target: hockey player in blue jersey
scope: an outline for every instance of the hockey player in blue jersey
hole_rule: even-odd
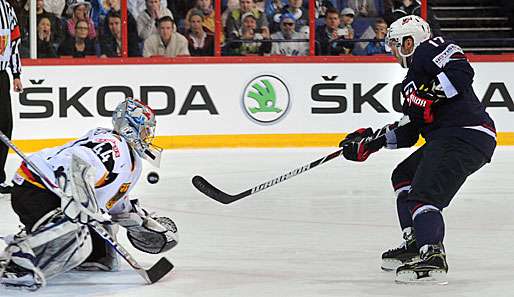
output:
[[[397,198],[397,212],[404,240],[401,246],[382,253],[382,269],[396,272],[396,282],[429,282],[445,284],[448,267],[443,242],[445,231],[442,210],[447,207],[468,176],[490,161],[496,145],[496,134],[493,122],[476,96],[472,87],[474,72],[461,48],[454,43],[441,37],[432,37],[429,24],[418,16],[406,16],[395,21],[388,30],[386,42],[399,63],[409,70],[403,82],[404,103],[402,107],[404,116],[401,121],[375,131],[370,128],[363,128],[349,134],[341,143],[344,158],[355,161],[364,161],[373,153],[384,147],[394,149],[413,146],[421,134],[427,142],[399,164],[392,173],[392,182]]]

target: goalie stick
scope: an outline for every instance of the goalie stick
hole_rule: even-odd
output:
[[[213,185],[201,176],[197,175],[192,178],[193,185],[201,192],[207,196],[223,204],[229,204],[251,195],[252,195],[305,172],[340,156],[343,154],[343,148],[340,149],[301,167],[297,168],[271,180],[262,183],[252,188],[237,194],[231,195],[222,191]],[[404,116],[398,123],[398,127],[403,126],[410,122],[409,116]],[[342,143],[343,144],[356,140],[352,139]],[[380,137],[385,137],[385,135],[381,135]]]
[[[158,281],[167,274],[174,268],[173,264],[167,259],[163,257],[148,269],[144,269],[132,256],[126,249],[117,242],[101,224],[95,221],[93,221],[87,224],[110,245],[114,248],[117,252],[148,284],[152,284]],[[9,139],[1,130],[0,132],[0,140],[19,155],[25,163],[50,185],[51,185],[57,189],[61,189],[57,185],[45,176],[39,168],[16,146]],[[90,211],[80,203],[76,204],[86,213]],[[61,200],[62,199],[68,202],[69,199],[59,190]]]

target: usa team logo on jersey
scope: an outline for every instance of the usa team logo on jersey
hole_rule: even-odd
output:
[[[282,79],[273,75],[262,75],[255,78],[248,83],[244,89],[241,103],[245,114],[253,121],[259,124],[267,125],[276,123],[286,116],[287,113],[290,108],[290,94],[288,88]]]

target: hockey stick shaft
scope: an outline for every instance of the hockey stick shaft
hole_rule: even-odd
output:
[[[203,193],[213,199],[224,204],[228,204],[259,192],[307,171],[342,155],[344,149],[340,149],[332,153],[310,163],[290,171],[280,176],[260,184],[236,195],[230,195],[216,188],[201,176],[195,176],[192,181],[194,186]]]
[[[143,277],[148,284],[151,284],[157,281],[174,268],[173,265],[166,258],[162,258],[148,270],[145,270],[132,256],[124,247],[119,244],[101,224],[95,221],[93,221],[87,224],[110,245],[114,248],[117,252],[137,273]],[[43,179],[50,185],[57,189],[61,189],[46,176],[17,146],[13,144],[11,140],[0,130],[0,140],[7,146],[19,155],[23,161]],[[59,198],[68,202],[70,199],[65,196],[61,191],[59,191]],[[76,204],[85,212],[91,212],[84,207],[79,203]]]
[[[344,153],[342,148],[310,163],[290,171],[280,176],[265,182],[245,191],[235,195],[231,195],[218,189],[201,176],[194,176],[192,180],[193,185],[201,192],[213,199],[224,204],[229,204],[236,201],[259,192],[289,179],[327,162],[340,156]],[[404,116],[398,123],[398,127],[408,124],[410,120],[408,116]],[[354,141],[354,139],[343,141],[343,144]],[[381,135],[380,137],[385,137],[385,135]]]

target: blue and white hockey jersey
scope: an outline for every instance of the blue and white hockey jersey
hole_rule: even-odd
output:
[[[433,106],[434,122],[420,127],[410,124],[395,130],[398,147],[411,146],[420,134],[428,141],[432,139],[443,137],[456,137],[474,146],[481,151],[490,159],[496,146],[496,135],[494,123],[477,97],[472,86],[474,71],[460,47],[453,42],[438,36],[421,43],[415,50],[406,76],[402,83],[404,96],[408,96],[413,91],[418,89],[422,84],[427,85],[437,77],[447,98]]]

